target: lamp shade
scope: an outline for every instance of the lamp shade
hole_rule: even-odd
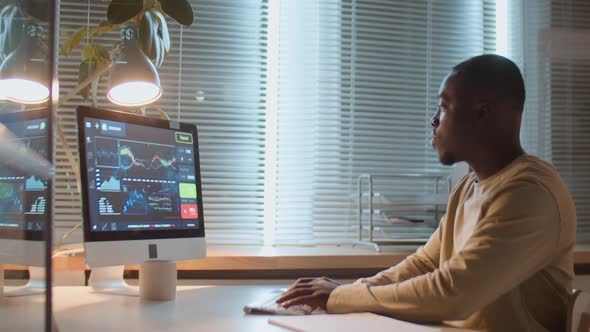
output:
[[[143,52],[140,48],[136,36],[136,30],[132,27],[125,27],[122,32],[122,36],[124,43],[121,53],[115,62],[109,74],[107,88],[107,97],[112,102],[124,106],[142,106],[153,102],[160,98],[162,91],[159,76],[154,65]]]
[[[41,40],[42,28],[38,25],[34,23],[26,23],[24,28],[25,34],[24,38],[17,48],[7,56],[0,66],[0,76],[3,98],[19,103],[26,104],[34,104],[46,102],[49,97],[49,78],[50,68],[47,62],[47,51]]]

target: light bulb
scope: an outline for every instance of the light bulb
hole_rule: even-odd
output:
[[[124,106],[142,106],[153,102],[160,98],[162,91],[160,84],[159,76],[154,65],[142,51],[136,38],[136,27],[128,26],[122,29],[123,50],[113,65],[107,83],[107,96],[110,101],[116,104]]]
[[[49,98],[50,67],[47,61],[46,47],[44,47],[43,34],[43,28],[36,23],[26,22],[23,29],[25,33],[24,38],[16,49],[9,54],[0,65],[0,74],[2,93],[4,99],[23,104],[36,104],[46,102]]]
[[[115,86],[110,89],[107,96],[111,102],[124,106],[140,106],[149,104],[159,99],[162,93],[162,89],[158,86],[152,83],[146,82],[126,82]]]
[[[41,83],[30,80],[18,78],[11,78],[3,80],[2,86],[3,93],[8,100],[19,103],[26,104],[36,104],[46,102],[49,98],[49,89]]]

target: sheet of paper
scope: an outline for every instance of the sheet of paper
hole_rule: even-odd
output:
[[[322,315],[290,316],[272,317],[267,321],[271,324],[285,328],[292,331],[301,332],[323,332],[327,331],[350,332],[366,331],[377,332],[393,332],[397,331],[404,332],[449,332],[470,331],[468,330],[448,327],[430,326],[415,324],[383,316],[370,313],[353,313],[349,314],[330,314]]]

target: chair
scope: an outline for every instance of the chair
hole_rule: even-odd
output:
[[[568,304],[567,321],[567,325],[566,332],[590,332],[590,292],[579,290],[575,290]]]

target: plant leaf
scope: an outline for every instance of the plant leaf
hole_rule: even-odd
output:
[[[193,11],[190,3],[186,0],[159,0],[163,11],[177,22],[183,25],[188,27],[192,24],[194,19],[193,15]]]
[[[7,4],[0,12],[0,62],[19,46],[23,33],[22,22],[20,12],[17,6],[13,4]]]
[[[99,63],[102,62],[110,62],[110,54],[108,49],[104,46],[103,45],[94,43],[95,54],[95,58]],[[97,66],[98,69],[101,66]]]
[[[143,51],[149,58],[153,60],[156,55],[155,53],[154,40],[157,36],[155,33],[157,30],[156,22],[152,15],[150,11],[146,11],[142,17],[138,29],[138,41]]]
[[[156,20],[158,24],[158,30],[157,32],[163,42],[165,53],[166,57],[167,56],[170,50],[171,43],[170,42],[170,37],[168,29],[166,20],[164,16],[160,11],[156,9],[152,9],[151,11],[152,15]]]
[[[108,49],[104,46],[100,44],[94,43],[88,43],[84,48],[81,54],[82,61],[91,60],[97,61],[102,63],[110,61],[110,55]],[[97,70],[98,68],[100,66],[97,66]]]
[[[73,49],[82,42],[82,41],[86,35],[87,30],[86,27],[80,27],[82,28],[78,28],[62,46],[61,51],[60,53],[65,56],[68,56]]]
[[[81,53],[81,60],[84,61],[90,60],[96,58],[95,53],[95,51],[93,43],[88,43],[83,49]]]
[[[134,17],[140,13],[143,8],[143,0],[112,0],[107,10],[107,17],[108,21],[112,24],[118,24],[123,23]]]
[[[165,54],[163,46],[163,42],[161,38],[157,35],[155,37],[154,44],[155,54],[154,63],[157,69],[158,68],[162,65],[162,64],[164,60]]]
[[[112,24],[108,21],[103,21],[96,27],[91,29],[90,32],[93,35],[100,35],[113,30],[117,29],[122,25],[120,24]]]

